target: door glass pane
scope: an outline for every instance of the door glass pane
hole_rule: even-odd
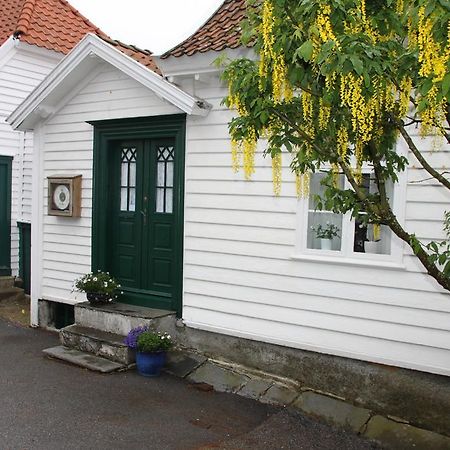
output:
[[[121,155],[121,187],[120,210],[123,211],[135,211],[135,197],[136,175],[136,148],[122,148]]]
[[[166,164],[163,162],[158,162],[157,167],[157,187],[164,187],[165,183],[165,168]]]
[[[134,188],[130,188],[128,192],[129,196],[129,200],[128,211],[132,211],[134,212],[136,208],[136,201],[135,196],[136,198],[135,192],[136,194],[136,189]]]
[[[173,213],[173,192],[174,170],[174,147],[170,146],[162,146],[157,148],[157,169],[156,192],[156,212],[169,213]]]
[[[131,187],[135,187],[136,185],[136,162],[131,162],[129,166],[129,186]]]
[[[173,161],[171,161],[167,163],[167,177],[166,186],[169,187],[173,187],[174,171],[174,165]]]
[[[166,191],[166,208],[165,212],[170,213],[174,212],[173,211],[173,189],[171,188],[167,188]]]
[[[127,188],[121,188],[120,205],[120,210],[123,211],[127,211],[128,209],[128,192]]]
[[[160,212],[165,212],[164,197],[164,188],[157,188],[156,193],[156,212],[162,213]]]

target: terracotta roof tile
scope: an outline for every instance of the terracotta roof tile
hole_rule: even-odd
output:
[[[93,33],[150,69],[160,73],[149,51],[127,45],[111,39],[65,0],[0,0],[0,46],[12,35],[24,42],[58,52],[66,54],[88,33]]]
[[[240,23],[245,16],[246,6],[245,0],[225,0],[212,16],[208,19],[206,23],[202,26],[192,35],[184,41],[162,55],[162,59],[172,56],[179,57],[185,55],[190,56],[198,52],[202,53],[210,50],[221,51],[227,48],[236,48],[240,46],[241,29]]]

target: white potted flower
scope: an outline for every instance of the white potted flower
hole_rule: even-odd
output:
[[[317,225],[316,227],[312,226],[311,229],[315,232],[316,238],[320,240],[321,245],[321,249],[326,250],[332,250],[332,242],[333,238],[338,236],[340,229],[335,225],[327,221],[325,226],[322,226],[322,224]]]

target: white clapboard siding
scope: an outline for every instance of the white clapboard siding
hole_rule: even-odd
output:
[[[227,91],[212,79],[210,84],[198,84],[195,93],[214,107],[207,117],[187,117],[183,319],[190,326],[277,344],[440,373],[450,374],[450,299],[424,271],[406,247],[402,260],[391,266],[381,264],[347,263],[338,258],[325,261],[298,259],[298,234],[304,226],[298,214],[298,202],[288,157],[284,158],[282,196],[274,198],[270,160],[263,158],[260,151],[256,156],[256,172],[249,183],[231,170],[230,145],[227,123],[233,115],[220,103]],[[73,279],[90,270],[92,197],[92,127],[85,122],[90,120],[168,114],[178,111],[115,69],[107,68],[76,95],[46,124],[44,140],[44,177],[61,172],[83,175],[82,198],[82,217],[78,219],[43,216],[43,256],[42,297],[74,303],[83,299],[71,292]],[[422,175],[417,168],[407,175],[405,225],[428,240],[441,236],[442,214],[450,199],[447,194],[429,183],[416,183]],[[431,153],[434,165],[441,166],[447,154]],[[44,185],[43,201],[46,205],[47,189]],[[431,145],[432,141],[425,139],[420,145]]]
[[[53,52],[42,49],[35,51],[26,46],[21,46],[12,51],[8,56],[8,61],[0,66],[0,155],[13,156],[12,187],[11,231],[11,263],[13,275],[18,275],[19,255],[19,235],[17,222],[31,222],[32,160],[33,142],[32,133],[28,132],[24,133],[15,131],[6,123],[6,119],[55,66],[61,56]]]
[[[297,235],[303,225],[298,218],[294,184],[288,170],[289,159],[284,157],[284,183],[281,198],[273,198],[270,161],[257,156],[255,173],[250,182],[243,181],[243,175],[231,172],[230,144],[226,124],[231,114],[219,103],[227,91],[222,87],[210,85],[196,90],[196,94],[213,105],[213,110],[207,118],[188,118],[186,169],[184,303],[183,317],[190,326],[274,343],[441,373],[450,374],[450,326],[450,298],[425,272],[407,248],[398,268],[341,264],[338,258],[329,262],[295,259]],[[412,158],[411,171],[407,175],[405,225],[410,231],[425,239],[442,239],[442,219],[444,210],[450,203],[448,192],[430,182],[416,182],[427,177]],[[450,151],[446,145],[439,152],[433,139],[415,136],[416,143],[425,151],[433,166],[440,169],[450,163]]]
[[[86,121],[133,117],[138,117],[180,113],[180,110],[155,96],[146,88],[110,66],[106,67],[74,96],[46,125],[43,140],[44,179],[52,175],[63,174],[82,175],[82,201],[81,218],[65,218],[48,216],[44,207],[43,227],[42,298],[67,302],[84,301],[84,297],[72,292],[73,282],[77,277],[91,270],[91,246],[93,127]],[[43,204],[47,205],[48,188],[44,184],[43,197]]]

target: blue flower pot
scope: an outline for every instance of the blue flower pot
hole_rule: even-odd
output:
[[[161,369],[164,365],[166,360],[166,351],[154,352],[142,352],[136,351],[136,364],[138,373],[144,376],[150,377],[154,377],[159,376]]]

